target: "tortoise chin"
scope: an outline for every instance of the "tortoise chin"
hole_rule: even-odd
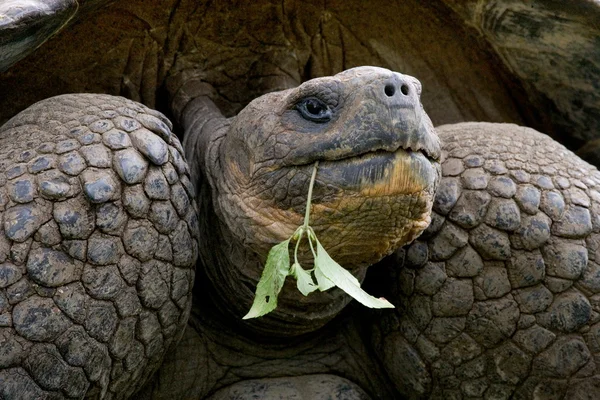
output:
[[[422,153],[400,149],[395,152],[374,152],[347,159],[320,163],[314,191],[311,223],[324,246],[329,249],[338,262],[349,268],[363,267],[373,264],[400,246],[413,240],[429,225],[434,194],[439,178],[439,163],[429,159]],[[334,185],[339,189],[333,194],[326,189]]]
[[[428,226],[434,193],[439,179],[439,163],[430,159],[422,153],[399,149],[394,152],[380,151],[367,153],[359,156],[333,161],[323,161],[319,165],[312,203],[311,224],[322,242],[339,263],[349,268],[361,267],[371,265],[400,246],[412,240]],[[297,213],[302,214],[300,208]]]

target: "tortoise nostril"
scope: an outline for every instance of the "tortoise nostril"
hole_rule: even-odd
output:
[[[396,89],[395,88],[392,84],[386,84],[384,90],[385,94],[389,97],[392,97],[395,93]]]
[[[404,84],[402,84],[400,89],[403,95],[408,95],[409,93],[409,89],[408,85]]]

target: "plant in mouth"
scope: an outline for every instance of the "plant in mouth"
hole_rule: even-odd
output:
[[[288,275],[292,275],[297,281],[297,288],[305,297],[316,290],[324,291],[336,286],[364,305],[371,308],[394,308],[392,304],[383,298],[375,298],[361,289],[359,281],[348,271],[331,258],[319,241],[313,229],[309,224],[313,188],[318,168],[318,160],[314,165],[309,187],[304,222],[289,238],[272,247],[269,252],[260,280],[257,286],[253,303],[250,310],[242,319],[248,319],[262,316],[274,310],[277,305],[277,297],[283,286],[285,280]],[[301,241],[306,237],[314,260],[314,267],[309,270],[305,270],[298,261],[298,251]],[[290,266],[289,244],[295,241],[294,256],[294,263]]]

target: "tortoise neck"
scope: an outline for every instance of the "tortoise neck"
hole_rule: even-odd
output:
[[[218,214],[219,207],[212,204],[216,197],[213,189],[205,183],[200,189],[198,199],[200,227],[200,260],[197,271],[195,294],[202,297],[212,304],[209,308],[216,309],[222,318],[251,336],[290,338],[318,331],[340,313],[352,298],[336,288],[323,292],[315,292],[306,298],[297,290],[295,280],[287,278],[278,298],[278,306],[274,311],[260,318],[242,320],[242,316],[248,312],[254,299],[255,291],[264,266],[264,257],[240,242]],[[357,276],[362,281],[366,272],[366,267],[354,270]]]
[[[274,311],[260,318],[242,320],[242,316],[248,312],[254,299],[254,293],[262,272],[264,264],[264,258],[237,240],[234,235],[215,213],[205,192],[199,198],[200,216],[202,220],[200,238],[203,242],[200,251],[199,279],[205,278],[203,284],[196,287],[196,294],[202,290],[204,296],[208,295],[209,301],[223,319],[229,320],[229,324],[237,326],[241,332],[246,331],[248,336],[291,338],[317,331],[337,316],[352,299],[336,288],[323,292],[314,292],[308,297],[303,296],[297,289],[295,280],[288,278],[278,298],[278,306]],[[362,281],[366,272],[366,268],[356,271]]]
[[[169,98],[170,108],[177,123],[186,130],[190,128],[193,124],[198,124],[202,125],[207,121],[217,118],[224,118],[222,113],[212,100],[219,96],[213,86],[205,82],[197,75],[197,71],[193,70],[185,70],[168,78],[166,86]]]
[[[185,71],[169,78],[167,82],[167,88],[169,95],[171,110],[177,125],[183,132],[183,146],[186,160],[190,168],[190,174],[196,190],[200,190],[200,181],[206,178],[211,179],[210,174],[203,174],[207,166],[212,164],[217,155],[209,149],[217,147],[211,145],[219,142],[226,134],[231,121],[225,118],[212,99],[217,96],[216,92],[210,84],[203,82],[193,74],[189,76],[194,71]]]

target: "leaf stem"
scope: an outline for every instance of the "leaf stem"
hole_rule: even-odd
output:
[[[319,161],[316,161],[314,165],[310,182],[309,186],[307,204],[306,208],[305,213],[303,228],[308,231],[310,214],[312,199],[312,193],[315,180],[317,172]]]
[[[304,231],[302,227],[298,230],[300,230],[300,233],[296,242],[294,253],[294,262],[299,264],[298,257],[298,251],[300,243],[304,234]]]
[[[315,260],[317,259],[317,254],[314,249],[314,247],[312,241],[315,240],[316,240],[316,235],[311,227],[309,227],[309,229],[307,232],[307,240],[308,240],[311,251]]]

